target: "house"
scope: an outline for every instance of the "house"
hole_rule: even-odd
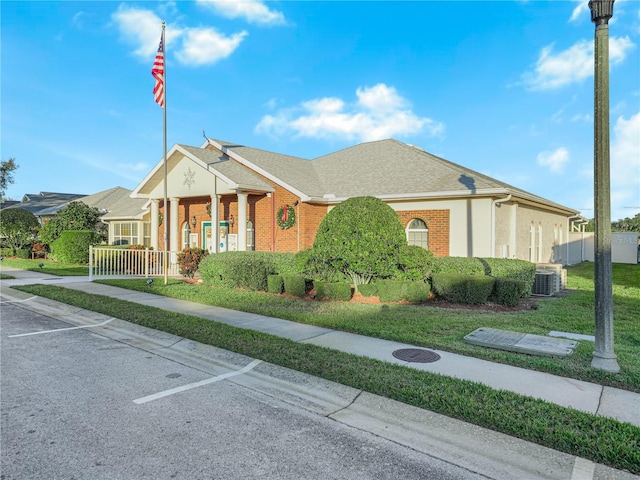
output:
[[[409,242],[433,251],[436,256],[468,256],[524,259],[535,262],[565,262],[567,256],[567,239],[573,221],[580,219],[577,211],[433,155],[417,147],[392,139],[364,143],[311,160],[261,150],[238,144],[209,139],[199,147],[176,144],[167,152],[166,171],[166,196],[164,158],[156,165],[133,191],[132,197],[149,203],[149,224],[150,245],[157,249],[165,249],[165,231],[168,251],[176,251],[188,246],[205,248],[212,252],[239,250],[294,252],[311,247],[318,227],[325,214],[340,202],[354,196],[374,196],[383,200],[396,211],[406,231]]]
[[[41,224],[43,224],[55,215],[58,209],[72,201],[79,200],[87,194],[76,194],[48,192],[41,192],[38,194],[25,194],[20,202],[17,202],[2,208],[19,208],[27,210],[34,214],[38,219]]]

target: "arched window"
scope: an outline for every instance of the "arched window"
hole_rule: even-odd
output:
[[[189,248],[190,244],[190,232],[191,234],[190,227],[187,221],[182,226],[182,236],[181,249]]]
[[[411,220],[407,226],[406,230],[407,240],[409,245],[415,245],[420,246],[428,250],[428,229],[426,224],[423,220],[415,218]]]
[[[247,251],[251,251],[255,250],[255,232],[253,224],[250,220],[246,222],[248,223],[247,224],[246,247]]]

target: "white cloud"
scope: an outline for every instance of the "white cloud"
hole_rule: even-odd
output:
[[[243,31],[230,36],[224,36],[211,27],[189,28],[182,28],[167,25],[165,35],[165,50],[168,56],[172,51],[180,63],[192,66],[210,65],[221,59],[228,57],[236,50],[248,33]],[[126,42],[134,46],[133,54],[146,60],[152,58],[156,53],[160,39],[162,20],[151,10],[122,6],[112,15],[112,19]]]
[[[588,18],[590,21],[590,10],[587,1],[583,0],[574,0],[577,4],[573,11],[571,16],[569,20],[570,22],[574,22],[581,18]]]
[[[196,66],[212,64],[231,55],[238,47],[247,34],[245,31],[235,34],[230,37],[225,37],[212,28],[193,28],[185,30],[182,49],[176,53],[176,57],[181,63],[189,65]]]
[[[197,0],[198,4],[215,12],[227,18],[235,19],[236,18],[243,18],[250,23],[265,25],[282,25],[286,23],[284,15],[280,12],[269,9],[263,2],[256,0],[237,0],[233,1],[225,0],[220,1],[216,0]]]
[[[422,133],[432,136],[440,136],[444,134],[444,125],[426,117],[419,117],[411,111],[409,102],[398,94],[396,89],[381,83],[369,88],[361,87],[356,90],[357,101],[353,104],[347,104],[344,100],[334,97],[325,97],[304,102],[298,107],[281,110],[274,115],[265,115],[255,128],[256,132],[274,135],[293,134],[298,137],[317,138],[332,138],[362,141],[371,141],[406,135]]]
[[[162,21],[156,14],[149,10],[130,7],[121,5],[116,12],[112,14],[112,18],[126,42],[135,45],[134,55],[144,58],[152,57],[157,51],[160,38]],[[167,27],[166,38],[166,43],[169,44],[171,37]]]
[[[561,172],[569,161],[569,152],[565,147],[561,147],[553,151],[543,151],[537,155],[537,161],[538,165],[548,168],[552,172],[556,173]]]
[[[532,72],[527,72],[522,75],[523,84],[532,90],[548,90],[560,88],[569,84],[580,82],[593,75],[594,65],[594,41],[581,40],[567,49],[558,53],[553,52],[553,43],[543,48]],[[609,56],[611,65],[616,65],[622,63],[631,49],[635,47],[634,43],[627,37],[611,37],[609,43]]]
[[[614,137],[611,148],[611,176],[612,190],[630,187],[635,188],[636,199],[636,203],[640,201],[640,158],[640,112],[627,119],[621,116],[617,119],[613,129]]]

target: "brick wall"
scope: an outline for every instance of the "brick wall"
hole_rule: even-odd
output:
[[[417,218],[422,220],[426,223],[428,230],[428,244],[429,250],[433,252],[435,256],[449,256],[450,224],[450,210],[411,210],[409,211],[400,211],[396,212],[400,218],[405,229],[411,220]]]

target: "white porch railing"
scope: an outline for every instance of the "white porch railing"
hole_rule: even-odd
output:
[[[112,248],[91,247],[89,261],[89,277],[91,281],[95,277],[124,276],[145,277],[164,276],[165,252],[147,249],[139,250]],[[176,277],[180,275],[177,260],[177,252],[166,252],[168,257],[168,276]]]

